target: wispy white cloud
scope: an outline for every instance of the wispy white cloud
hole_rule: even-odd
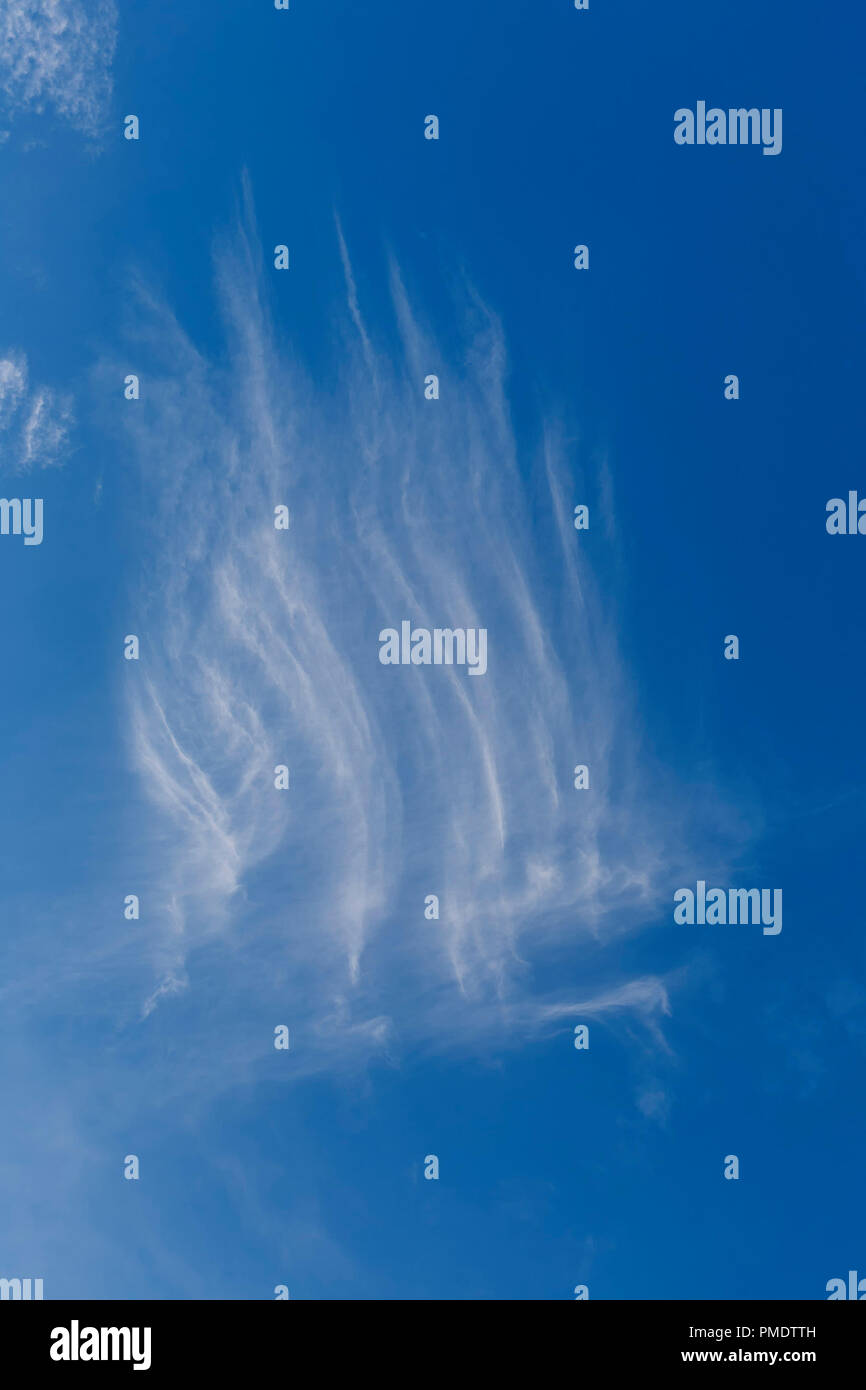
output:
[[[394,339],[384,352],[364,319],[341,235],[348,290],[347,371],[336,393],[310,384],[282,351],[270,322],[250,205],[240,228],[216,247],[216,278],[226,326],[228,361],[208,361],[165,307],[143,293],[139,328],[153,356],[146,411],[130,410],[148,501],[147,571],[133,600],[143,659],[126,670],[131,754],[156,811],[148,846],[152,982],[142,991],[144,1013],[187,991],[221,995],[208,971],[230,970],[231,1002],[262,985],[303,1039],[298,1069],[350,1056],[481,1045],[494,1034],[530,1038],[584,1015],[629,1013],[654,1029],[670,1008],[663,978],[617,978],[603,947],[653,922],[678,874],[688,874],[703,815],[723,827],[725,807],[674,782],[646,748],[636,700],[615,641],[610,599],[602,601],[571,523],[570,469],[549,423],[535,460],[522,457],[508,413],[504,333],[471,291],[462,310],[461,347],[444,354],[419,324],[396,266],[390,273]],[[378,664],[378,632],[404,618],[423,626],[487,627],[490,671],[473,680],[458,668],[388,668]],[[571,770],[578,761],[591,766],[591,791],[574,791]],[[423,377],[441,370],[442,400],[423,400]],[[290,532],[274,531],[273,508],[283,502],[292,510]],[[440,921],[424,920],[424,897],[440,895]],[[274,767],[291,768],[291,791],[274,790]],[[239,1044],[247,1066],[267,1044]]]
[[[23,353],[13,351],[0,358],[0,442],[6,466],[16,471],[25,471],[61,464],[68,453],[71,430],[74,424],[71,399],[45,386],[30,387],[27,358]]]
[[[113,0],[5,0],[0,9],[0,86],[6,111],[13,116],[25,110],[39,114],[51,109],[83,133],[96,134],[104,119],[105,108],[112,89],[111,69],[116,45],[117,13]]]
[[[12,353],[0,361],[0,428],[5,430],[18,410],[27,387],[27,368],[26,359],[19,354]]]

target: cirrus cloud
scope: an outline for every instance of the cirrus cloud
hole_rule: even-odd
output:
[[[11,117],[28,111],[39,115],[51,109],[75,128],[90,136],[98,133],[112,89],[111,69],[116,45],[117,13],[113,0],[21,0],[5,0],[0,10],[0,89],[6,110]]]

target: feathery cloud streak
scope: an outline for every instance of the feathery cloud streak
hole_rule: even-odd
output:
[[[235,949],[236,986],[251,960],[286,1002],[284,1011],[325,1054],[403,1045],[469,1045],[509,1019],[525,1035],[551,1027],[571,1012],[634,1012],[652,1022],[669,1007],[663,980],[609,980],[588,993],[580,961],[650,921],[700,832],[690,791],[676,786],[646,753],[629,683],[571,516],[573,504],[555,428],[547,427],[537,460],[520,457],[506,399],[506,352],[500,325],[470,291],[462,308],[461,353],[444,355],[419,325],[397,267],[392,266],[390,296],[395,326],[389,353],[379,350],[364,320],[341,233],[353,337],[345,344],[346,373],[335,391],[311,384],[281,346],[268,312],[269,291],[248,196],[238,231],[218,243],[214,265],[229,355],[219,363],[203,357],[165,306],[142,292],[144,335],[160,361],[132,418],[153,527],[146,544],[152,557],[140,594],[142,661],[128,670],[131,749],[156,811],[150,896],[160,902],[146,1012],[190,985],[189,962],[201,948]],[[490,670],[472,681],[460,667],[382,667],[377,633],[405,618],[420,626],[487,627]],[[432,370],[443,374],[442,400],[425,401],[422,380]],[[281,502],[291,507],[291,530],[275,532],[272,511]],[[574,791],[572,767],[590,764],[592,790]],[[274,790],[274,767],[291,767],[291,791]],[[440,921],[424,920],[424,897],[440,896]]]

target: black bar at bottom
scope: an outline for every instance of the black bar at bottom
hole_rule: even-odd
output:
[[[524,1303],[455,1302],[378,1304],[360,1299],[356,1302],[193,1302],[61,1301],[0,1303],[0,1334],[4,1371],[14,1363],[18,1374],[47,1372],[53,1377],[98,1376],[102,1369],[157,1381],[180,1374],[225,1376],[283,1366],[289,1380],[338,1370],[343,1357],[353,1376],[392,1370],[413,1379],[412,1361],[422,1380],[438,1369],[452,1377],[456,1368],[487,1372],[498,1367],[516,1373],[515,1357],[527,1356],[540,1379],[542,1363],[551,1371],[553,1356],[567,1358],[564,1366],[593,1375],[636,1369],[644,1373],[710,1365],[807,1367],[823,1375],[861,1369],[865,1314],[841,1301],[729,1302],[579,1301],[555,1304],[534,1303],[523,1321]]]

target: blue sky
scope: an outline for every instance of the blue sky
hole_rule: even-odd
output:
[[[10,0],[0,21],[0,150],[6,193],[0,224],[0,425],[4,496],[44,498],[44,543],[0,536],[3,762],[2,1094],[0,1276],[43,1277],[46,1297],[269,1299],[281,1283],[298,1299],[567,1299],[584,1283],[593,1298],[824,1298],[827,1280],[865,1265],[860,1084],[866,1029],[862,919],[862,537],[827,536],[826,500],[863,490],[864,159],[860,131],[862,24],[841,5],[634,3],[377,4],[183,1]],[[402,621],[488,629],[488,673],[380,666],[377,634]],[[784,151],[676,146],[673,111],[700,101],[784,109]],[[784,889],[784,930],[674,924],[673,892],[697,882]],[[141,661],[123,661],[125,634],[141,637]],[[591,766],[591,790],[573,789],[574,764]],[[290,791],[273,789],[273,766],[291,766]],[[590,246],[590,271],[574,271],[574,244]],[[722,659],[725,634],[740,636],[740,661]],[[141,376],[141,400],[123,400],[127,373]],[[590,531],[571,526],[578,502],[590,505]],[[141,896],[141,920],[123,920],[128,893]],[[292,269],[273,269],[273,246],[286,243]],[[140,116],[141,140],[122,139],[127,114]],[[424,401],[426,374],[440,375],[441,399]],[[140,1181],[123,1180],[125,1155],[140,1157]],[[273,1050],[276,1025],[291,1028],[290,1051]],[[590,1025],[589,1051],[571,1045],[577,1023]],[[740,1157],[740,1180],[723,1179],[725,1155]],[[427,114],[440,116],[440,140],[422,138]],[[292,512],[288,533],[271,524],[278,503]],[[439,1156],[440,1180],[424,1180],[425,1155]]]

